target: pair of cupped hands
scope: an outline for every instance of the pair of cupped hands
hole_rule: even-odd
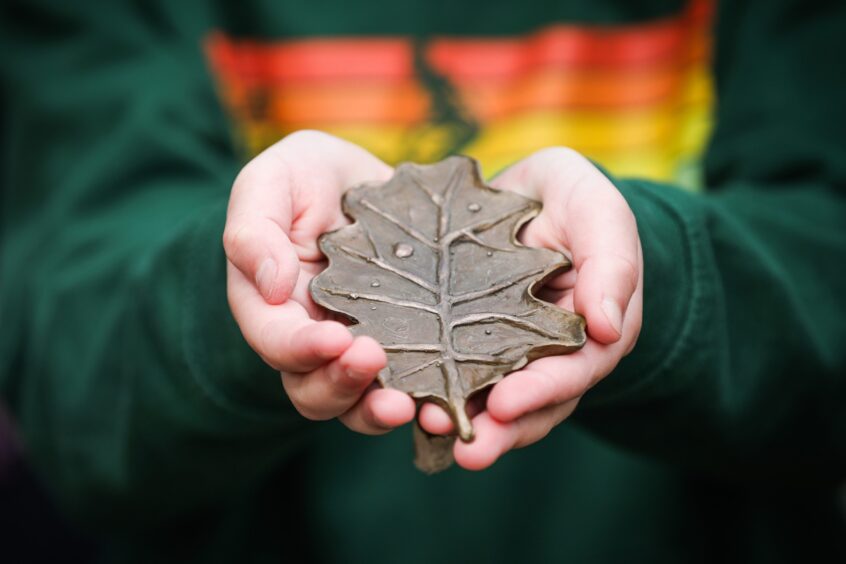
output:
[[[223,242],[228,261],[227,284],[229,305],[244,337],[265,362],[281,373],[282,386],[297,410],[309,420],[338,419],[352,431],[372,435],[384,434],[415,419],[430,434],[450,434],[454,427],[447,413],[433,403],[425,403],[417,415],[415,401],[404,392],[381,388],[374,378],[387,363],[386,354],[375,340],[366,336],[353,337],[347,327],[310,299],[309,281],[327,266],[316,242],[321,234],[349,223],[340,208],[343,191],[366,182],[384,182],[392,176],[393,169],[357,145],[317,131],[300,131],[286,137],[248,163],[235,180],[231,193]],[[576,353],[539,359],[514,372],[469,406],[476,437],[472,442],[455,441],[454,454],[457,464],[472,471],[487,468],[506,452],[537,442],[573,413],[582,395],[610,372],[635,344],[642,320],[643,259],[634,215],[614,185],[584,157],[567,148],[548,148],[535,153],[502,172],[490,184],[495,188],[513,191],[543,202],[542,212],[522,229],[519,240],[525,245],[559,250],[571,258],[574,268],[547,283],[540,296],[563,308],[582,314],[587,320],[588,342]]]

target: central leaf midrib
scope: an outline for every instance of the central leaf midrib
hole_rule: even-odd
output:
[[[451,222],[451,202],[454,188],[451,184],[457,181],[453,176],[445,191],[446,197],[440,202],[435,202],[439,209],[437,236],[435,240],[439,247],[437,269],[438,283],[437,306],[440,325],[440,338],[443,348],[441,355],[442,362],[440,367],[446,390],[447,399],[453,420],[460,437],[467,442],[473,438],[473,429],[465,410],[465,394],[456,361],[451,332],[452,304],[450,297],[452,274],[450,248],[456,237],[447,237]]]

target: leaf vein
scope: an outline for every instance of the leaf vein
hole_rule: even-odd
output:
[[[384,296],[376,294],[367,294],[352,292],[345,290],[338,290],[324,287],[320,287],[320,290],[331,295],[346,297],[353,300],[364,300],[387,304],[412,309],[420,310],[439,315],[438,309],[418,302],[397,299],[389,296]]]
[[[407,234],[432,249],[437,249],[438,247],[424,235],[420,232],[412,227],[408,226],[392,215],[380,209],[368,201],[363,199],[362,198],[361,204],[366,208]]]

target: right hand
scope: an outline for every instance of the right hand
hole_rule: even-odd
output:
[[[583,394],[613,371],[622,358],[635,346],[642,325],[643,257],[636,219],[626,201],[611,181],[586,158],[569,148],[551,147],[537,152],[511,166],[490,183],[495,188],[514,191],[543,203],[542,212],[520,231],[519,240],[527,246],[551,248],[570,256],[574,268],[547,282],[538,295],[566,310],[578,312],[586,318],[588,339],[583,349],[568,355],[549,356],[535,360],[493,386],[488,396],[480,395],[470,401],[476,438],[470,443],[456,441],[453,452],[456,463],[469,470],[486,469],[508,451],[538,442],[574,412]],[[453,433],[453,424],[446,412],[431,402],[420,408],[419,420],[422,428],[433,434]]]
[[[365,150],[328,134],[303,130],[286,137],[250,161],[236,178],[231,192],[223,241],[227,259],[227,293],[231,310],[248,344],[271,366],[280,372],[284,388],[296,409],[309,420],[324,420],[336,417],[350,429],[367,434],[382,434],[415,418],[415,403],[407,394],[373,384],[377,373],[387,364],[386,354],[375,340],[364,336],[356,337],[328,311],[313,303],[308,288],[310,280],[327,265],[316,241],[321,234],[349,223],[340,208],[341,196],[346,189],[365,182],[384,182],[392,176],[392,169]]]

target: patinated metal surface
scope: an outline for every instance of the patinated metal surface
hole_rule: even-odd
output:
[[[474,393],[500,380],[504,375],[539,357],[570,353],[585,344],[584,318],[536,298],[533,291],[546,280],[571,267],[565,256],[553,250],[523,247],[516,239],[517,230],[540,211],[540,203],[511,192],[495,190],[484,185],[475,162],[467,157],[452,157],[433,165],[402,164],[387,184],[356,187],[344,194],[343,210],[355,223],[321,236],[320,247],[329,260],[329,267],[312,281],[311,292],[316,303],[351,318],[353,334],[371,335],[383,345],[390,363],[378,376],[382,385],[407,392],[417,399],[437,402],[451,415],[460,438],[467,442],[473,439],[473,428],[464,408],[467,399]]]

